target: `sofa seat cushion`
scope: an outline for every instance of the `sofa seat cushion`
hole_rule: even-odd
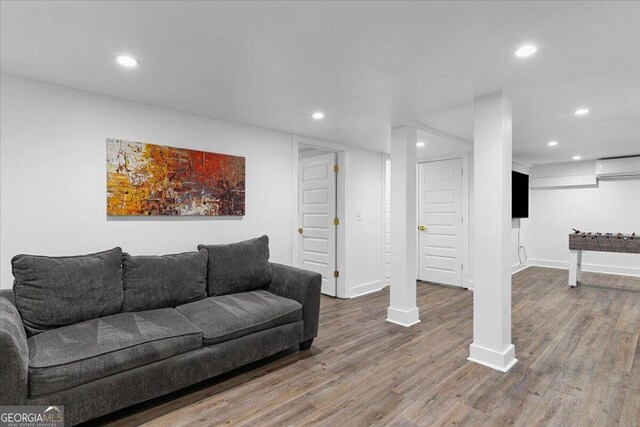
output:
[[[123,371],[161,360],[202,347],[202,331],[171,307],[149,311],[117,314],[87,321],[43,332],[28,339],[29,355],[29,393],[31,397],[41,396],[82,384]]]
[[[278,326],[299,321],[302,317],[302,306],[296,301],[278,296],[264,290],[252,291],[208,298],[176,307],[178,311],[202,330],[203,345],[210,345],[241,337],[256,332]]]

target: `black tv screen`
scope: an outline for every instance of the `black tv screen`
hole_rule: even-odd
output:
[[[512,218],[528,218],[529,196],[529,175],[528,175],[514,171],[512,171]]]

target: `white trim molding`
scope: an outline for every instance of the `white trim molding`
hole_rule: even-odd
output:
[[[385,288],[387,285],[384,280],[383,280],[362,284],[349,289],[348,288],[348,293],[347,298],[354,298],[366,295],[375,292],[379,291]]]
[[[635,276],[640,277],[640,268],[601,265],[595,264],[586,264],[582,263],[582,271],[600,273],[620,275]],[[569,270],[569,262],[563,261],[544,260],[535,259],[527,261],[527,266],[534,266]]]
[[[388,307],[387,321],[401,326],[408,327],[420,323],[419,315],[419,311],[417,307],[415,307],[407,311],[392,307]]]
[[[508,372],[518,361],[515,357],[515,348],[513,344],[509,345],[504,351],[500,353],[471,343],[470,348],[470,355],[467,360],[477,363],[502,372]]]
[[[519,272],[524,270],[531,266],[531,262],[532,261],[528,260],[521,263],[512,265],[511,270],[512,268],[512,275]]]

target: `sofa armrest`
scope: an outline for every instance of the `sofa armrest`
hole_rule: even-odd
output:
[[[304,324],[303,331],[303,341],[311,340],[317,336],[319,319],[320,296],[322,277],[320,274],[305,270],[275,263],[271,263],[273,270],[273,278],[270,284],[266,288],[266,290],[280,296],[295,300],[302,305],[302,316]]]
[[[20,315],[13,301],[13,294],[11,290],[1,290],[0,296],[0,405],[23,405],[26,401],[28,390],[28,367],[29,353],[27,339]]]

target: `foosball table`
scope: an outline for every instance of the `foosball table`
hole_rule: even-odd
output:
[[[570,264],[569,265],[569,286],[573,288],[581,281],[582,251],[591,251],[610,252],[640,254],[640,237],[636,236],[636,233],[627,234],[617,233],[600,233],[584,232],[574,229],[574,233],[569,235]]]

